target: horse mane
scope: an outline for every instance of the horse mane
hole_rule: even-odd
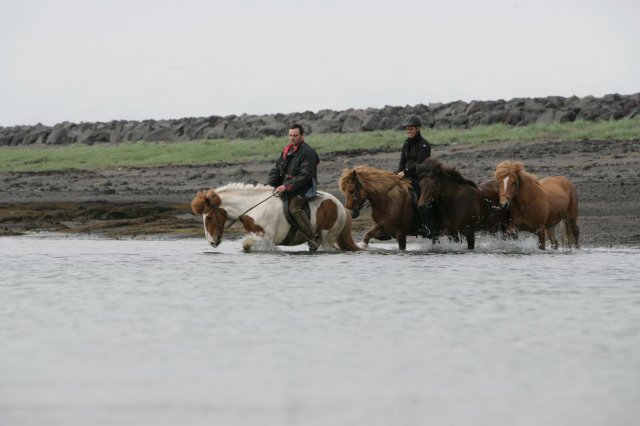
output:
[[[412,188],[410,180],[401,178],[392,172],[375,168],[370,166],[363,165],[357,166],[352,169],[344,169],[339,181],[339,189],[344,193],[348,192],[346,187],[349,182],[353,182],[352,173],[355,171],[363,187],[373,196],[382,196],[394,198],[401,197],[397,192],[390,192],[394,187],[398,186],[408,191]]]
[[[197,215],[202,214],[205,210],[213,205],[219,206],[221,202],[220,198],[215,191],[211,188],[203,191],[198,191],[197,193],[191,202],[191,208],[193,213]]]
[[[441,178],[444,177],[449,178],[457,183],[469,185],[477,188],[477,184],[474,182],[466,178],[453,166],[446,166],[439,160],[431,158],[427,158],[422,164],[418,166],[417,170],[420,174],[425,173],[431,173]]]
[[[516,175],[520,181],[524,182],[537,183],[538,181],[537,176],[534,175],[525,171],[523,162],[519,161],[513,161],[507,160],[502,162],[497,165],[494,174],[497,180],[502,180],[508,175],[512,173]]]
[[[273,191],[274,187],[262,184],[248,184],[244,183],[232,182],[214,190],[218,193],[232,192],[245,191],[257,192],[258,191]]]
[[[199,191],[191,202],[191,208],[193,213],[197,215],[201,215],[203,213],[205,205],[206,200],[206,196],[204,191]]]

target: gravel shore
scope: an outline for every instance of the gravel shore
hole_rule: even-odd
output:
[[[204,188],[220,186],[230,182],[258,183],[266,180],[272,161],[263,161],[249,164],[215,164],[204,166],[169,166],[146,168],[124,168],[94,171],[69,171],[38,173],[0,173],[0,235],[17,235],[36,232],[52,232],[70,234],[88,234],[116,238],[167,238],[202,237],[201,219],[191,214],[189,204],[196,192]],[[498,142],[479,145],[454,144],[433,146],[432,156],[456,168],[467,178],[479,182],[492,178],[492,170],[501,160],[523,160],[526,170],[539,176],[564,175],[576,185],[579,198],[579,222],[582,246],[640,245],[640,140],[628,141],[586,140],[574,142]],[[398,141],[398,152],[351,152],[347,154],[322,154],[319,169],[319,187],[343,199],[337,188],[338,179],[344,168],[364,164],[393,171],[397,166],[402,141]],[[354,222],[354,239],[359,242],[371,223],[369,211],[365,209],[360,218]],[[307,141],[313,146],[313,136]]]

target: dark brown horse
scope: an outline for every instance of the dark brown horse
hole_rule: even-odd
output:
[[[440,219],[440,234],[450,236],[457,241],[459,235],[464,235],[467,241],[468,249],[473,249],[475,245],[475,232],[484,231],[494,234],[501,230],[501,226],[506,219],[504,212],[499,205],[498,185],[492,180],[484,183],[480,186],[462,176],[455,168],[445,166],[438,160],[429,158],[417,167],[420,177],[421,194],[418,203],[418,207],[432,206],[435,214]]]
[[[558,243],[555,237],[554,228],[555,224],[561,224],[564,246],[578,248],[579,230],[577,223],[578,209],[578,201],[576,188],[569,180],[562,176],[553,176],[540,179],[524,170],[524,164],[519,161],[504,161],[496,166],[495,177],[499,186],[501,206],[509,209],[512,221],[518,229],[534,233],[538,236],[538,249],[545,250],[545,233],[554,249],[558,249]]]
[[[358,166],[352,169],[345,169],[339,180],[339,188],[345,198],[345,207],[352,210],[356,218],[360,210],[367,201],[371,204],[372,218],[375,224],[364,236],[363,243],[366,248],[371,238],[386,240],[394,237],[398,242],[399,250],[406,250],[406,235],[416,235],[420,220],[420,218],[410,194],[411,184],[408,179],[402,179],[391,172],[368,166]]]

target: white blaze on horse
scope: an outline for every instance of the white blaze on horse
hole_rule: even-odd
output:
[[[284,213],[285,206],[281,198],[274,196],[274,187],[263,185],[253,185],[238,183],[232,183],[222,187],[198,192],[191,203],[193,214],[202,215],[206,239],[212,247],[217,247],[221,242],[227,221],[241,223],[246,234],[258,236],[271,241],[276,245],[294,246],[305,243],[305,238],[300,231],[290,232],[291,227]],[[353,240],[351,230],[351,216],[338,199],[329,193],[319,191],[315,197],[309,201],[310,223],[320,237],[320,247],[326,250],[336,249],[352,251],[360,250]],[[243,243],[244,251],[250,251],[254,240],[246,237]]]
[[[494,175],[499,186],[499,200],[501,207],[509,209],[512,223],[519,229],[538,234],[538,249],[545,250],[545,233],[554,249],[558,249],[558,242],[555,237],[554,226],[560,223],[562,231],[563,242],[566,247],[578,247],[579,229],[577,224],[578,208],[578,200],[576,188],[569,180],[562,176],[551,176],[540,179],[524,170],[523,162],[504,161],[497,165]]]

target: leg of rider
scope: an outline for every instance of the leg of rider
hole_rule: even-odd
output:
[[[311,225],[309,220],[303,209],[306,200],[302,197],[298,196],[294,196],[290,199],[289,206],[289,210],[299,229],[308,241],[310,250],[315,251],[318,247],[318,241],[317,236]]]
[[[419,217],[421,222],[419,227],[418,234],[419,236],[430,238],[432,234],[431,231],[431,227],[428,221],[425,220],[425,212],[427,208],[426,206],[422,208],[418,207]],[[414,205],[417,206],[417,202],[420,197],[421,189],[420,191],[419,179],[413,179],[411,180],[413,188],[412,194]]]
[[[434,238],[437,237],[439,229],[439,222],[433,206],[425,206],[421,211],[422,221],[424,226],[429,230],[430,238]]]

